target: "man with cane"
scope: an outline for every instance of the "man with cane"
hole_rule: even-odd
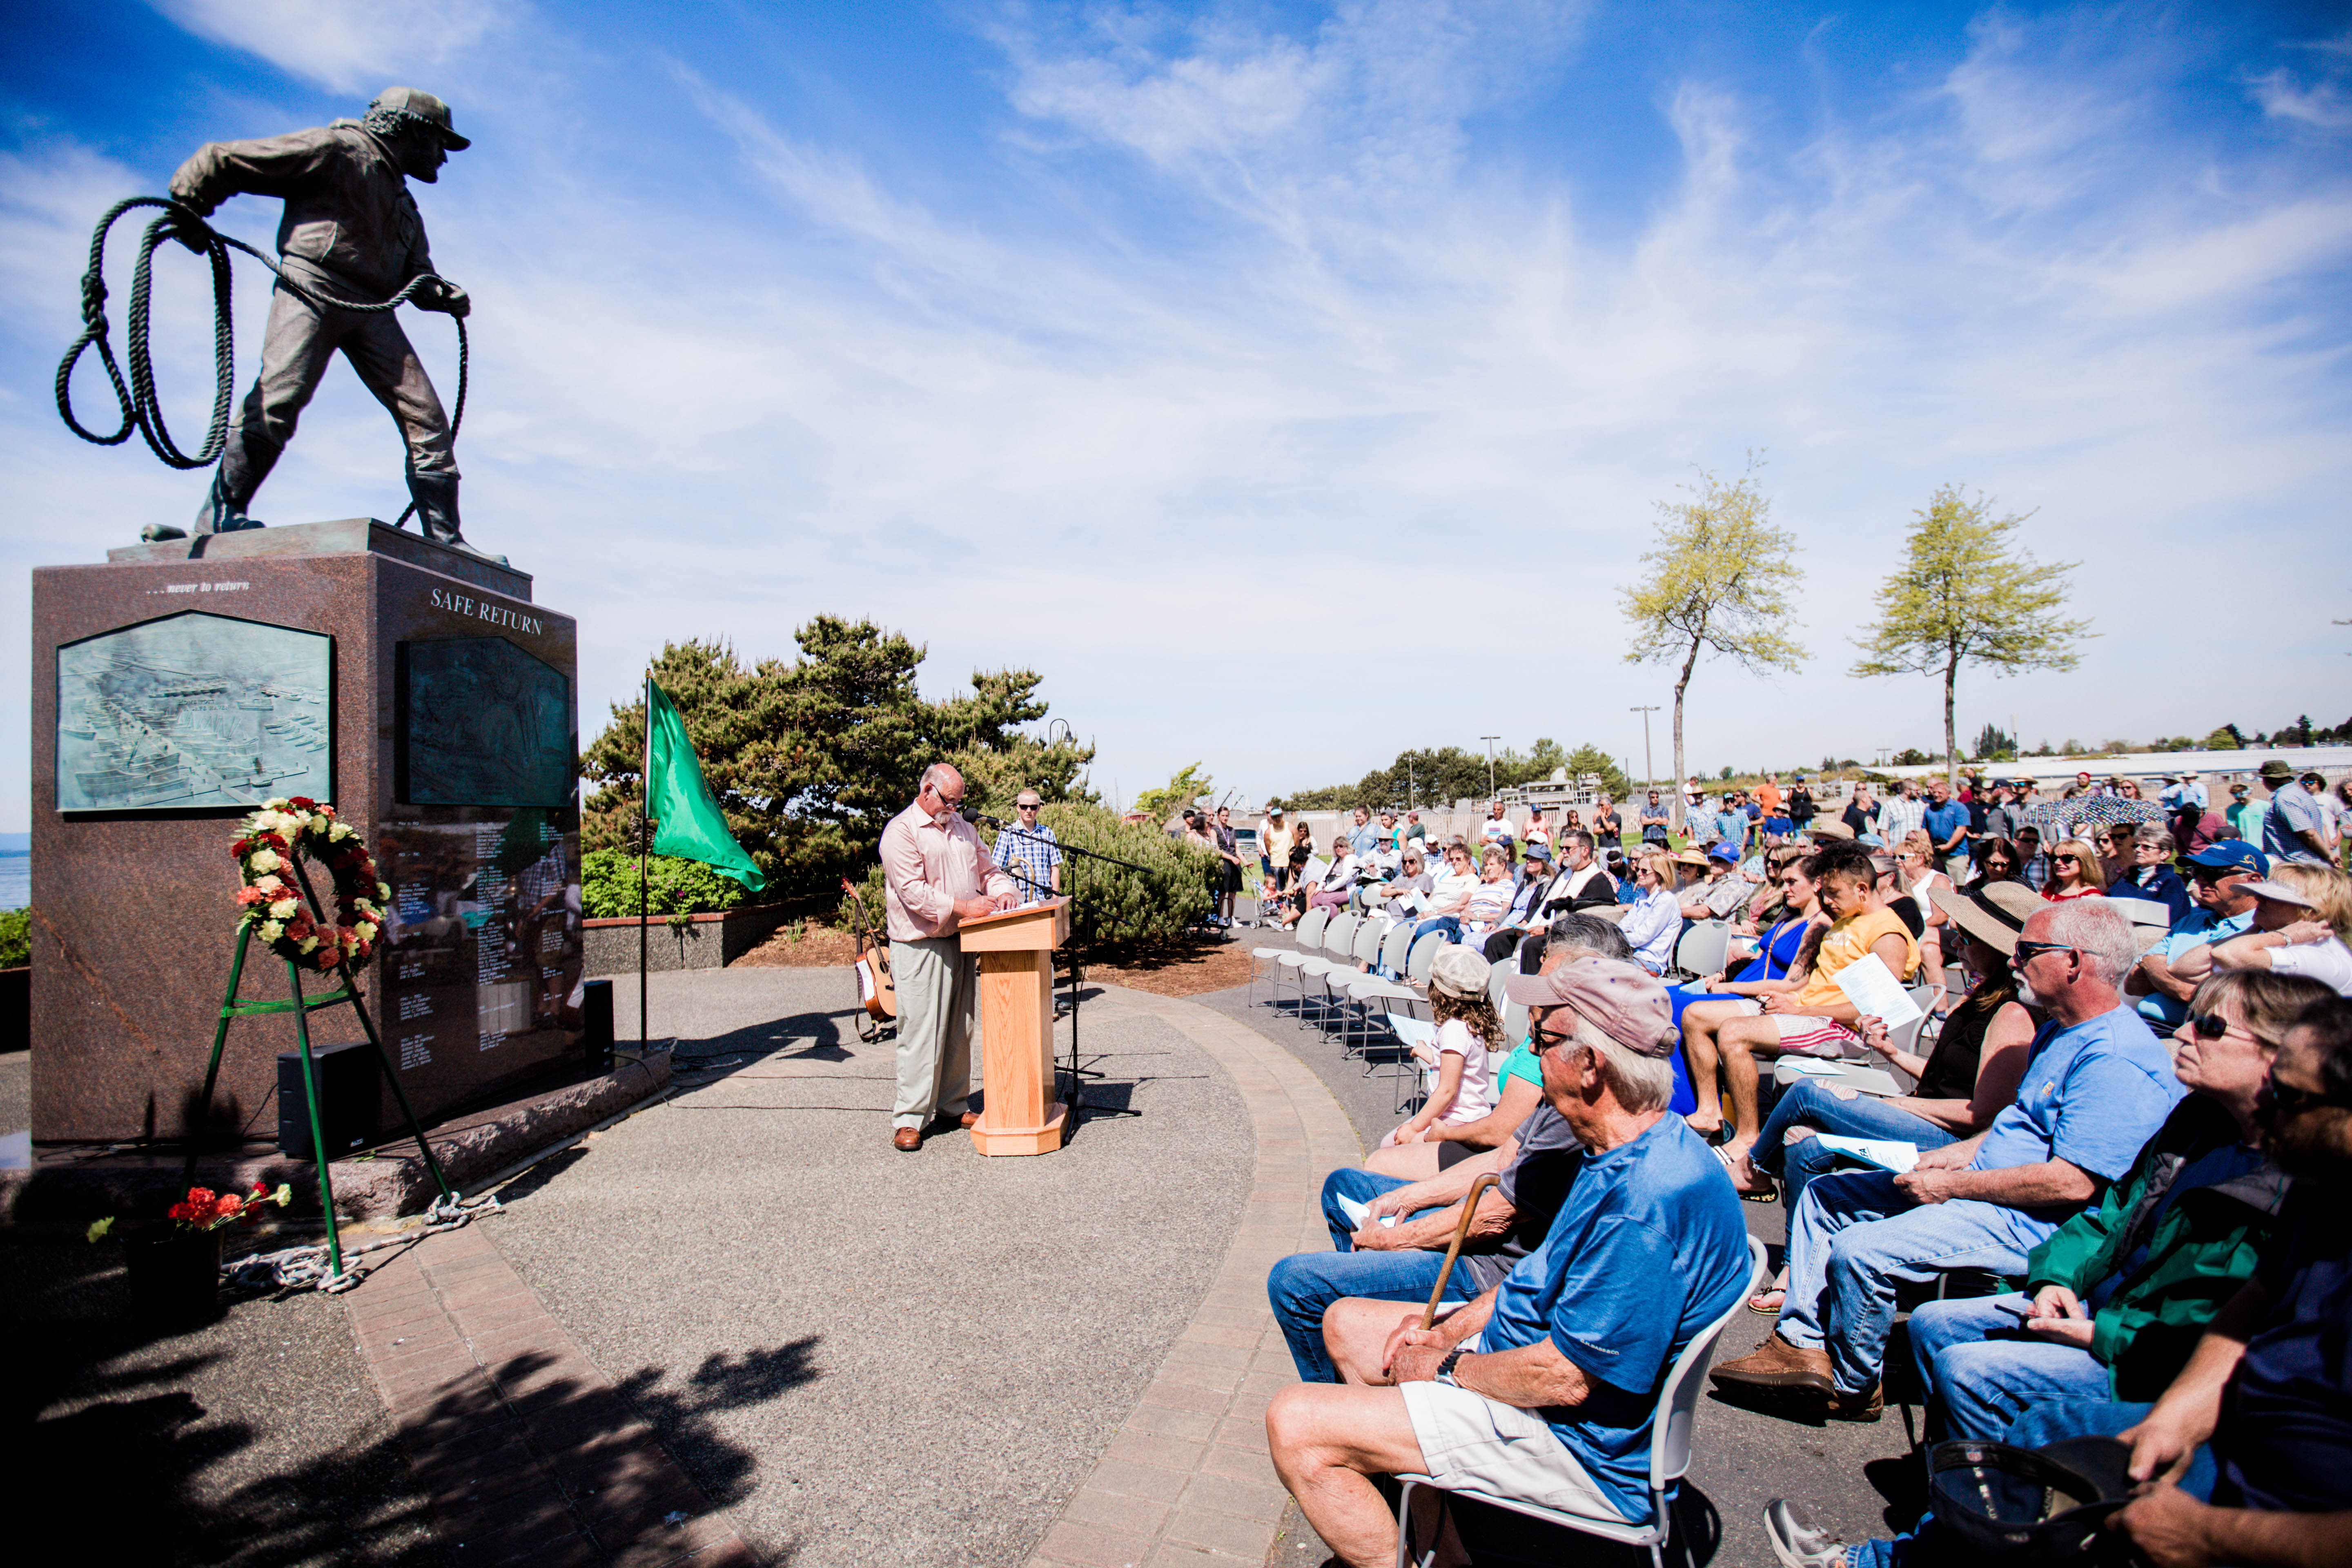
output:
[[[1425,1331],[1419,1311],[1390,1302],[1337,1302],[1326,1316],[1326,1335],[1341,1364],[1367,1367],[1361,1384],[1294,1385],[1275,1397],[1266,1415],[1271,1457],[1307,1521],[1342,1562],[1369,1568],[1394,1560],[1398,1526],[1371,1477],[1425,1472],[1445,1489],[1472,1488],[1605,1521],[1647,1520],[1651,1415],[1663,1381],[1685,1345],[1737,1303],[1751,1275],[1740,1204],[1717,1161],[1680,1118],[1669,1115],[1673,1013],[1662,984],[1633,964],[1591,958],[1510,984],[1510,996],[1529,1007],[1547,1100],[1583,1142],[1586,1161],[1544,1243],[1494,1288]]]

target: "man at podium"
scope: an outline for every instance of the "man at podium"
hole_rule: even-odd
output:
[[[962,952],[956,934],[961,921],[1013,908],[1018,900],[1013,881],[992,859],[971,825],[960,816],[966,787],[956,768],[937,763],[925,770],[917,799],[887,825],[878,850],[886,879],[886,916],[892,974],[898,1000],[898,1083],[893,1116],[895,1149],[914,1152],[950,1100],[959,1103],[958,1124],[970,1128],[978,1118],[968,1107],[975,961]]]

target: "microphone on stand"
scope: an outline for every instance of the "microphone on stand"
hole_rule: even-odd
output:
[[[968,806],[961,809],[959,814],[968,824],[987,826],[1003,830],[1009,826],[1002,819]]]

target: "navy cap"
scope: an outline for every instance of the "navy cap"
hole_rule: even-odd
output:
[[[2261,849],[2244,839],[2221,839],[2188,858],[2190,864],[2214,868],[2249,871],[2260,878],[2267,878],[2271,868],[2270,858]]]

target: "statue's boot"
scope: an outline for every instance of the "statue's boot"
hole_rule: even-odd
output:
[[[458,479],[449,475],[420,475],[411,471],[407,479],[421,531],[429,540],[503,566],[509,563],[506,557],[481,551],[462,537],[457,508]]]
[[[265,437],[249,436],[241,426],[233,426],[206,495],[197,512],[193,530],[197,537],[266,526],[247,515],[247,506],[282,453],[282,445]],[[142,540],[151,542],[187,537],[188,531],[163,525],[151,525],[142,531]]]

